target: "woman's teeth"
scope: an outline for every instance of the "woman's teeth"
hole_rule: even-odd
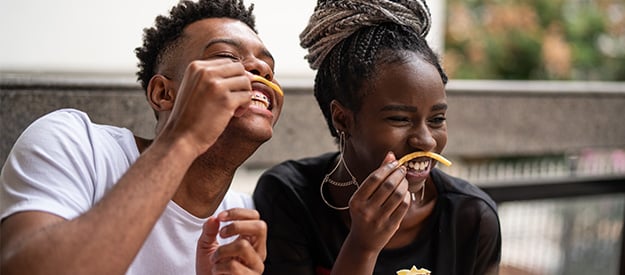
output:
[[[254,92],[252,98],[252,105],[256,106],[266,109],[270,108],[269,107],[269,101],[268,97],[264,94],[259,92]]]
[[[418,161],[420,162],[414,161],[410,161],[405,164],[408,168],[416,170],[417,172],[421,172],[424,171],[428,168],[430,161]]]

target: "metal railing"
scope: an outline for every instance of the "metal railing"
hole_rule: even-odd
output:
[[[502,223],[503,244],[502,264],[512,266],[529,274],[585,274],[589,272],[596,274],[625,274],[625,244],[622,240],[625,233],[625,174],[622,149],[587,152],[580,154],[472,160],[461,162],[454,169],[447,172],[469,180],[479,186],[497,202]]]

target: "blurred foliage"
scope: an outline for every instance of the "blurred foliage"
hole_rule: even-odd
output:
[[[625,81],[625,0],[447,0],[447,17],[445,41],[444,66],[450,77],[461,79],[508,79],[531,80],[588,80]]]

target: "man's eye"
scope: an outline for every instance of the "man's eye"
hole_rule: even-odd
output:
[[[234,62],[238,62],[239,60],[239,58],[235,55],[228,53],[221,53],[216,55],[216,56],[222,58],[226,58],[230,59]]]

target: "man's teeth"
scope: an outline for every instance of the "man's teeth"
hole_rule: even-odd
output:
[[[430,161],[423,161],[419,162],[415,161],[416,162],[408,162],[405,164],[408,168],[416,170],[419,172],[426,170],[428,168]]]
[[[254,92],[253,96],[252,97],[252,105],[264,108],[264,109],[268,109],[269,107],[269,101],[268,97],[264,94],[259,92]]]

